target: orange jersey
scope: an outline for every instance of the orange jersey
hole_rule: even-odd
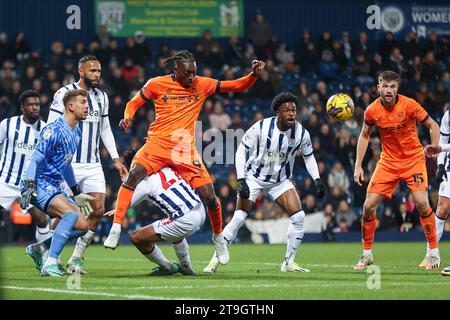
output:
[[[414,100],[403,95],[398,95],[396,105],[390,110],[386,109],[382,104],[379,97],[366,108],[364,119],[366,124],[371,126],[375,125],[377,126],[381,137],[382,147],[381,159],[389,161],[409,161],[424,157],[423,147],[418,137],[416,125],[417,121],[423,122],[427,120],[429,116],[420,104]]]
[[[195,122],[207,97],[217,92],[242,91],[250,87],[257,79],[250,74],[237,80],[225,81],[221,81],[206,77],[196,76],[190,88],[185,88],[176,81],[173,75],[160,76],[150,79],[144,86],[127,105],[125,112],[125,118],[132,118],[139,107],[144,104],[146,100],[154,99],[155,111],[155,120],[150,126],[148,132],[149,141],[157,143],[168,148],[170,148],[180,143],[194,145],[194,136]]]

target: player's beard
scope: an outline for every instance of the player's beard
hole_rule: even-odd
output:
[[[98,84],[94,84],[91,79],[87,78],[89,77],[85,77],[83,78],[84,82],[88,88],[95,88],[99,85]]]

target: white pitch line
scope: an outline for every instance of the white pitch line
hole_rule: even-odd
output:
[[[137,294],[132,295],[126,294],[118,294],[102,292],[81,291],[71,290],[66,290],[47,288],[35,288],[12,286],[0,286],[0,289],[6,289],[26,291],[35,291],[46,292],[67,294],[80,295],[89,295],[98,296],[113,297],[129,299],[144,299],[167,300],[201,300],[200,298],[184,297],[175,297],[153,296]],[[130,289],[129,287],[125,289]]]

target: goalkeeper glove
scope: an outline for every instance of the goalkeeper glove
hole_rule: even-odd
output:
[[[73,186],[75,187],[71,187],[74,196],[74,200],[76,204],[79,208],[82,214],[87,218],[93,211],[93,210],[89,202],[89,201],[94,200],[95,200],[95,197],[93,197],[87,194],[81,192],[81,191],[78,185]]]
[[[31,179],[29,179],[21,181],[21,197],[19,203],[21,208],[24,209],[28,208],[29,205],[31,200],[31,197],[37,197],[37,193],[35,183],[35,181]]]
[[[240,178],[242,179],[237,179],[237,191],[239,196],[244,199],[248,199],[250,194],[249,188],[245,180],[245,178]]]
[[[447,173],[443,164],[439,164],[437,167],[436,174],[436,181],[439,183],[443,182],[443,178],[444,176],[446,181],[447,179]]]
[[[316,189],[316,193],[319,198],[323,198],[323,197],[325,194],[325,186],[322,181],[319,178],[314,181]]]

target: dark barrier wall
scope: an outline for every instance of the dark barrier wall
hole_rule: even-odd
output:
[[[384,33],[367,29],[366,22],[368,15],[365,11],[370,4],[380,4],[381,7],[391,5],[391,1],[360,1],[354,0],[342,1],[320,0],[312,1],[276,0],[244,0],[245,29],[254,17],[258,8],[264,14],[281,40],[287,43],[292,50],[296,48],[302,29],[307,26],[315,37],[325,30],[330,30],[334,37],[340,38],[342,31],[348,31],[354,35],[361,31],[367,31],[370,39],[376,38]],[[60,40],[67,44],[72,44],[77,40],[90,41],[95,33],[94,0],[17,0],[11,1],[1,0],[0,5],[0,31],[7,32],[10,36],[19,31],[24,31],[33,48],[48,48],[51,42],[55,40]],[[67,30],[66,21],[69,16],[66,12],[67,8],[75,3],[81,10],[81,30]],[[192,42],[188,39],[166,39],[157,38],[151,40],[156,46],[163,40],[176,47],[184,47]],[[399,6],[428,5],[445,5],[445,1],[395,1]]]

